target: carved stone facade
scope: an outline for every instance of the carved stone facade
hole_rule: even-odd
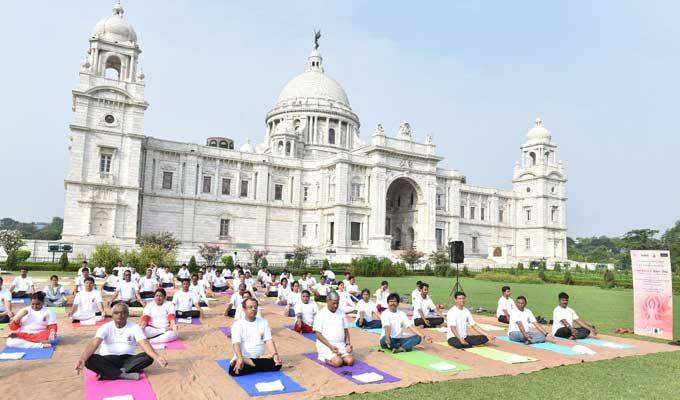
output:
[[[148,105],[144,95],[144,75],[138,67],[139,47],[135,31],[123,18],[123,8],[117,5],[112,16],[100,22],[92,35],[88,55],[80,71],[80,81],[73,93],[75,117],[71,125],[69,170],[65,181],[66,195],[64,241],[75,242],[79,251],[90,252],[96,244],[106,241],[128,249],[135,246],[136,237],[147,232],[170,231],[182,241],[180,260],[195,254],[200,243],[218,243],[228,253],[250,247],[269,249],[269,261],[279,261],[298,244],[313,247],[313,258],[326,258],[331,253],[334,261],[345,261],[360,255],[397,256],[399,250],[414,247],[428,254],[452,240],[464,240],[467,255],[507,263],[522,260],[566,260],[566,181],[562,164],[556,160],[556,146],[539,119],[521,147],[521,161],[515,166],[512,189],[485,188],[467,184],[465,176],[457,171],[438,168],[440,160],[431,134],[419,143],[409,123],[404,121],[395,135],[390,137],[381,124],[374,129],[369,144],[361,141],[359,117],[353,112],[344,89],[325,72],[321,53],[315,48],[308,57],[306,70],[286,84],[272,110],[267,114],[264,141],[254,146],[249,141],[237,150],[228,138],[209,138],[205,145],[175,142],[144,136],[143,117]],[[223,139],[227,146],[211,145],[211,139],[217,143]]]

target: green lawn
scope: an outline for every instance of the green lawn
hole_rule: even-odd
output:
[[[514,399],[532,400],[555,399],[667,399],[676,398],[680,392],[680,381],[677,376],[680,359],[680,353],[659,353],[645,356],[636,356],[558,367],[516,376],[502,376],[483,378],[453,380],[435,383],[419,384],[406,388],[377,393],[350,395],[337,398],[354,400],[367,399],[375,400],[380,399],[396,400],[401,399],[455,399],[459,400]]]
[[[548,320],[552,319],[552,311],[557,303],[557,294],[563,290],[570,295],[570,306],[585,320],[596,325],[602,333],[613,334],[613,330],[619,327],[633,328],[633,316],[632,289],[602,289],[598,287],[561,285],[561,284],[516,284],[510,284],[513,298],[523,294],[528,300],[528,306],[536,316],[543,316]],[[456,279],[428,276],[430,277],[411,277],[387,278],[391,291],[410,296],[418,278],[430,283],[430,294],[435,302],[450,305],[449,295]],[[461,278],[461,284],[468,297],[468,305],[485,308],[495,311],[503,283],[477,280],[470,278]],[[357,282],[360,288],[369,288],[373,294],[384,278],[357,277]],[[674,337],[680,337],[680,296],[676,295],[674,299]]]

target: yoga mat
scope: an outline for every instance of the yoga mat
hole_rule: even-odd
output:
[[[482,357],[510,364],[514,364],[521,363],[537,361],[537,359],[516,354],[507,352],[492,348],[486,347],[475,347],[471,348],[465,349],[465,351],[476,354]],[[448,346],[448,343],[443,342],[444,345]]]
[[[12,304],[29,304],[31,301],[31,299],[29,298],[12,298],[11,301]]]
[[[242,376],[230,376],[243,390],[251,396],[257,396],[273,394],[277,394],[306,391],[307,390],[281,371],[274,371],[272,372],[260,372]],[[270,382],[280,380],[284,387],[284,391],[260,392],[256,389],[256,384],[260,382]],[[230,363],[230,359],[223,359],[221,360],[217,360],[218,365],[226,372],[228,373]]]
[[[181,339],[180,339],[175,340],[170,342],[164,343],[166,347],[164,348],[167,350],[181,350],[186,348],[186,347]]]
[[[2,330],[10,323],[0,323],[0,330]]]
[[[584,344],[589,344],[604,347],[618,349],[629,349],[637,347],[631,344],[625,343],[621,343],[604,340],[596,338],[586,338],[577,340],[577,343]]]
[[[580,354],[574,351],[568,346],[559,345],[551,342],[545,342],[543,343],[539,343],[528,345],[532,347],[550,351],[565,355],[578,355]],[[523,345],[523,343],[511,341],[508,336],[497,336],[497,339],[502,340],[520,345]]]
[[[472,368],[460,363],[444,359],[423,351],[415,349],[409,352],[393,353],[389,350],[384,350],[384,353],[392,357],[410,364],[442,373],[470,370]],[[380,347],[375,347],[372,349],[380,349]]]
[[[228,337],[231,337],[231,328],[229,327],[221,327],[218,329]]]
[[[66,307],[48,307],[48,308],[53,310],[56,313],[65,313],[66,311]]]
[[[302,355],[324,366],[331,371],[351,381],[356,384],[381,383],[398,382],[400,379],[376,368],[362,361],[355,359],[355,363],[351,366],[333,367],[319,360],[318,359],[318,353],[314,352],[310,353],[305,353]],[[370,373],[372,372],[383,376],[382,380],[374,382],[363,382],[354,378],[354,376],[366,373]]]
[[[60,339],[58,335],[55,340],[52,342],[52,346],[48,348],[42,348],[28,349],[9,347],[6,346],[0,353],[25,353],[24,357],[20,359],[23,360],[47,359],[51,358]]]
[[[311,340],[316,341],[316,334],[312,332],[310,333],[302,333],[301,335],[306,338]],[[291,324],[287,324],[284,326],[297,334],[301,334],[298,332],[294,331],[294,326]]]
[[[110,321],[110,319],[104,319],[97,321],[95,325],[83,325],[79,322],[75,323],[72,324],[73,327],[86,327],[84,328],[91,327],[98,327]]]
[[[506,328],[490,324],[482,323],[477,323],[477,327],[478,326],[483,329],[489,331],[505,331],[508,329]]]
[[[156,400],[156,396],[149,382],[144,373],[140,374],[140,380],[136,381],[130,380],[97,380],[97,374],[85,368],[84,385],[84,400],[100,400],[108,397],[130,395],[136,400]]]

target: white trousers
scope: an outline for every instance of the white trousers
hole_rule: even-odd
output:
[[[177,333],[173,330],[166,330],[153,327],[147,325],[143,330],[148,339],[151,344],[159,344],[171,342],[177,340],[179,337]]]
[[[7,338],[6,342],[6,346],[9,347],[28,349],[33,348],[43,348],[43,344],[41,343],[31,342],[24,339],[18,338]]]

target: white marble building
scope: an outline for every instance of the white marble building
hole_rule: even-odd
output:
[[[557,160],[557,147],[539,118],[527,133],[513,172],[512,189],[499,189],[470,185],[462,173],[437,167],[442,160],[430,135],[419,141],[408,123],[402,123],[398,133],[387,133],[379,124],[365,142],[360,135],[360,120],[341,85],[325,72],[325,63],[316,45],[308,57],[306,69],[287,83],[267,116],[263,142],[254,145],[249,142],[235,148],[233,140],[225,138],[208,138],[206,145],[174,142],[144,135],[144,115],[148,105],[143,74],[137,58],[141,52],[134,28],[123,18],[123,8],[117,3],[111,16],[99,21],[89,39],[89,50],[80,70],[79,83],[73,91],[74,120],[70,126],[69,146],[70,160],[65,185],[65,215],[63,241],[75,243],[77,252],[89,253],[96,244],[106,241],[127,248],[135,246],[136,237],[147,232],[168,230],[182,240],[181,260],[194,253],[200,243],[217,243],[228,252],[249,247],[269,249],[271,261],[280,260],[298,244],[312,247],[316,258],[326,257],[330,249],[334,261],[345,261],[354,256],[366,254],[395,257],[400,249],[414,247],[427,254],[452,240],[464,240],[466,255],[506,263],[522,260],[566,260],[566,182],[562,162]]]

